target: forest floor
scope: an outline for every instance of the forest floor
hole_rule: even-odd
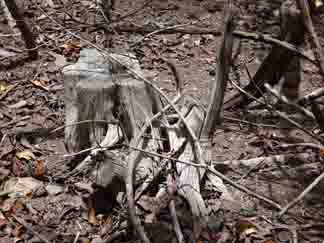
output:
[[[113,32],[107,37],[96,27],[96,10],[93,0],[26,0],[18,3],[30,27],[37,36],[39,58],[34,61],[24,61],[26,56],[25,44],[15,28],[10,27],[10,23],[4,14],[0,14],[0,185],[0,242],[40,242],[38,233],[50,242],[109,242],[110,237],[117,228],[115,220],[124,215],[118,215],[118,205],[113,204],[104,196],[89,199],[86,183],[78,182],[68,184],[56,180],[56,176],[66,172],[64,138],[63,131],[44,139],[41,129],[38,134],[20,134],[21,130],[28,131],[36,128],[56,128],[64,125],[64,89],[61,68],[69,61],[76,61],[80,49],[89,47],[84,39],[102,46],[110,46],[110,50],[116,52],[132,52],[137,56],[146,77],[154,82],[170,97],[175,95],[175,76],[163,59],[172,60],[184,82],[184,94],[193,96],[206,106],[210,89],[209,81],[215,73],[215,61],[218,54],[223,30],[225,1],[205,0],[132,0],[120,0],[115,3],[111,18]],[[261,163],[254,167],[233,166],[218,169],[224,174],[240,184],[278,203],[283,207],[298,196],[322,171],[323,151],[303,146],[282,146],[288,144],[317,142],[299,129],[283,128],[282,121],[269,113],[267,120],[252,115],[257,111],[246,109],[226,111],[223,125],[215,132],[212,160],[217,161],[242,160],[277,155],[302,154],[289,160],[276,163]],[[271,225],[277,213],[276,209],[257,199],[227,185],[237,203],[223,206],[225,224],[233,236],[227,238],[233,241],[237,218],[244,218],[254,226],[248,224],[241,227],[258,231],[260,227],[277,228],[272,242],[290,242],[295,232],[300,242],[322,242],[324,238],[324,216],[323,183],[319,183],[316,188],[287,213],[283,218],[282,225]],[[278,39],[280,29],[279,14],[280,1],[258,1],[240,0],[234,2],[239,10],[238,30],[269,34]],[[248,40],[235,39],[234,48],[238,54],[231,69],[230,79],[243,86],[249,78],[245,69],[245,64],[253,75],[269,50],[270,46]],[[214,33],[204,34],[177,33],[165,34],[158,33],[150,36],[132,31],[132,27],[146,27],[163,28],[190,23],[198,29],[211,29]],[[314,65],[304,60],[301,94],[307,94],[323,85],[323,79]],[[319,15],[314,18],[315,30],[324,46],[323,16]],[[12,188],[23,193],[26,197],[14,198],[6,193],[6,188]],[[110,242],[137,242],[130,233]],[[305,122],[302,126],[318,135],[319,129],[310,122]],[[309,42],[307,37],[303,49],[312,56]],[[229,82],[226,93],[236,90]],[[66,30],[81,36],[83,40],[71,36]],[[203,237],[200,242],[217,242]],[[37,187],[37,192],[28,190]]]

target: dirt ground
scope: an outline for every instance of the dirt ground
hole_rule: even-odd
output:
[[[222,36],[225,1],[211,0],[151,0],[115,1],[111,26],[113,31],[105,37],[102,30],[97,28],[94,1],[80,0],[30,0],[18,2],[20,9],[24,10],[24,16],[37,38],[39,57],[36,61],[24,61],[26,56],[25,45],[17,30],[12,27],[4,14],[0,14],[0,182],[3,186],[6,182],[15,178],[34,178],[46,185],[58,184],[59,193],[47,188],[36,195],[28,195],[22,199],[13,199],[0,195],[0,242],[40,242],[35,231],[46,237],[49,242],[135,242],[133,234],[126,234],[114,241],[107,241],[120,227],[117,222],[128,216],[117,213],[123,210],[101,194],[96,195],[96,207],[92,204],[86,182],[65,183],[56,178],[68,170],[63,157],[65,150],[62,131],[44,139],[39,129],[40,139],[35,139],[35,134],[20,135],[18,129],[56,128],[64,125],[63,82],[61,68],[68,61],[75,61],[79,50],[89,46],[84,40],[79,40],[64,31],[68,30],[101,47],[110,46],[110,51],[119,52],[130,51],[136,55],[147,78],[159,85],[163,91],[171,97],[175,95],[175,77],[163,58],[173,60],[184,83],[184,94],[194,96],[206,106],[210,89],[209,81],[215,73],[215,63]],[[212,161],[217,161],[249,159],[264,156],[304,153],[310,156],[304,159],[294,159],[281,163],[261,165],[254,168],[241,166],[218,168],[227,176],[252,190],[269,198],[283,206],[295,198],[322,172],[323,154],[316,149],[295,146],[287,149],[280,145],[290,143],[314,143],[315,141],[303,132],[296,129],[290,129],[280,128],[281,122],[276,116],[265,119],[254,116],[254,110],[245,109],[226,112],[223,126],[215,132]],[[322,190],[322,183],[286,214],[281,223],[289,226],[280,228],[281,232],[297,232],[299,242],[322,242],[324,238],[323,223],[324,218]],[[279,8],[282,1],[261,1],[239,0],[234,2],[239,11],[238,30],[268,34],[278,38],[280,30]],[[258,226],[268,228],[277,211],[263,202],[227,185],[238,205],[224,205],[226,228],[233,229],[238,217],[244,217]],[[254,73],[271,47],[261,43],[237,39],[233,48],[239,53],[231,69],[230,79],[244,86],[248,79],[244,64]],[[148,26],[164,28],[193,22],[200,28],[219,30],[219,34],[157,34],[143,38],[145,34],[118,31],[120,26]],[[300,89],[302,95],[323,86],[323,80],[315,66],[305,60],[303,67],[303,82]],[[324,42],[323,15],[314,17],[314,24],[322,46]],[[320,129],[310,123],[304,123],[304,127],[318,134]],[[276,232],[276,243],[292,237]],[[306,38],[304,50],[311,55],[310,41]],[[229,82],[227,94],[235,89]],[[199,242],[215,242],[205,238]],[[29,225],[23,227],[19,219]]]

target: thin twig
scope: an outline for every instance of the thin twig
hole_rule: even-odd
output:
[[[222,34],[222,32],[216,29],[205,28],[197,27],[186,27],[188,28],[179,27],[181,25],[176,25],[177,27],[173,26],[171,26],[167,28],[159,29],[154,27],[144,26],[136,26],[118,25],[120,26],[115,26],[115,30],[118,32],[128,32],[144,34],[149,34],[154,32],[154,34],[174,34],[178,33],[185,34],[209,34],[213,35],[218,36]],[[187,26],[191,24],[189,23],[185,24],[183,26]],[[194,23],[199,22],[202,20],[194,22]]]
[[[184,241],[184,237],[182,233],[179,221],[176,213],[175,202],[174,200],[171,200],[169,204],[169,209],[173,223],[175,233],[177,237],[178,241],[178,243],[183,243]]]
[[[198,168],[202,168],[207,170],[211,173],[219,177],[226,182],[237,189],[242,191],[246,193],[251,196],[268,203],[270,205],[277,209],[281,210],[282,208],[280,205],[270,199],[269,199],[250,190],[245,187],[238,184],[216,170],[211,166],[206,165],[202,164],[189,162],[166,156],[153,152],[147,151],[134,147],[130,147],[129,145],[125,144],[124,145],[134,150],[136,150],[149,155],[159,157],[165,159],[172,160],[176,162],[183,163],[183,164],[193,166]]]
[[[80,231],[78,231],[73,242],[73,243],[77,243],[78,240],[80,235]]]
[[[293,102],[288,101],[288,99],[276,93],[276,91],[270,87],[270,85],[266,83],[264,86],[271,94],[282,102],[286,103],[288,105],[293,107],[299,111],[304,115],[313,120],[315,120],[315,117],[313,113],[302,107]]]
[[[284,207],[281,210],[278,215],[278,218],[280,218],[291,208],[295,205],[301,200],[317,185],[324,177],[324,172],[316,178],[299,196],[289,203]]]
[[[223,116],[224,120],[233,121],[243,123],[250,125],[256,126],[259,127],[264,127],[279,128],[277,127],[279,126],[275,125],[260,123],[250,122],[250,121],[239,119],[226,116]]]
[[[152,2],[152,0],[149,0],[145,1],[143,5],[137,9],[133,10],[133,11],[118,18],[117,20],[111,22],[114,22],[112,23],[118,22],[124,19],[134,15],[141,11],[148,5]]]
[[[191,23],[181,24],[167,27],[160,29],[154,30],[156,31],[151,32],[144,36],[139,40],[131,44],[131,47],[133,47],[137,45],[146,39],[156,34],[167,31],[176,29],[192,25],[196,24],[199,21],[195,21],[197,22]]]
[[[324,146],[312,143],[298,143],[294,144],[282,144],[277,146],[277,147],[284,148],[296,147],[298,146],[307,147],[315,149],[324,150]]]
[[[140,188],[139,188],[137,193],[135,193],[135,202],[139,200],[142,195],[155,179],[158,177],[168,164],[169,160],[167,159],[163,159],[165,160],[162,160],[159,166],[155,172],[154,170],[154,176],[152,177],[148,177],[144,182]]]
[[[0,128],[6,128],[11,125],[18,123],[18,122],[26,120],[30,118],[32,116],[26,116],[19,118],[20,119],[13,120],[4,124],[2,124],[1,123]]]
[[[0,34],[0,37],[16,37],[21,35],[21,33],[17,33],[13,34]]]
[[[317,136],[310,132],[302,126],[288,117],[284,114],[282,112],[278,111],[272,107],[272,106],[261,101],[256,98],[252,95],[248,93],[243,89],[233,82],[232,83],[238,90],[246,95],[250,98],[261,104],[266,106],[267,108],[271,110],[283,119],[289,122],[290,124],[303,131],[310,136],[319,142],[323,142]]]
[[[243,38],[252,39],[256,41],[263,41],[263,42],[271,44],[276,45],[289,50],[293,52],[297,55],[304,58],[312,63],[316,65],[318,65],[318,63],[313,58],[309,56],[305,53],[297,49],[294,45],[289,43],[285,41],[283,41],[273,38],[270,36],[257,33],[251,33],[240,31],[235,31],[233,32],[234,36],[235,36]]]
[[[174,62],[170,60],[163,57],[160,57],[170,68],[173,73],[174,77],[175,77],[176,85],[176,89],[177,95],[181,97],[183,94],[184,85],[184,81],[181,77],[177,68]]]
[[[321,97],[324,96],[324,88],[319,88],[309,94],[306,95],[300,98],[297,102],[299,104],[303,106],[311,102],[312,101],[316,100],[316,99]]]

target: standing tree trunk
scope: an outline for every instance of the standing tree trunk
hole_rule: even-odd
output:
[[[35,37],[25,21],[22,13],[17,6],[17,5],[14,0],[4,0],[5,3],[10,13],[15,21],[18,28],[21,32],[23,38],[27,49],[28,49],[29,57],[33,60],[37,59],[38,55],[38,53],[36,49]]]

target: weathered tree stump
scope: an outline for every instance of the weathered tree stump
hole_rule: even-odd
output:
[[[132,76],[126,71],[130,69],[140,75],[142,74],[138,61],[131,55],[123,55],[111,54],[120,64],[114,64],[97,50],[87,49],[82,51],[78,62],[63,69],[65,85],[66,118],[65,141],[68,152],[75,156],[73,161],[77,164],[71,174],[83,174],[100,186],[105,188],[116,182],[114,178],[124,181],[132,162],[136,160],[135,184],[138,185],[149,177],[154,176],[153,172],[160,168],[162,160],[167,162],[166,168],[175,169],[177,173],[176,190],[189,204],[188,218],[192,216],[195,230],[198,236],[202,228],[207,227],[211,208],[215,209],[215,204],[210,206],[204,202],[201,193],[201,181],[206,169],[180,163],[157,156],[162,151],[171,151],[174,158],[191,162],[196,160],[196,151],[184,125],[177,116],[172,118],[179,121],[172,124],[163,114],[157,119],[149,122],[153,115],[162,112],[162,104],[156,91],[150,86]],[[186,126],[190,127],[195,135],[198,136],[203,125],[204,111],[192,98],[182,97],[180,103],[175,105],[185,119]],[[213,190],[224,192],[226,189],[219,178],[208,177],[206,184]],[[156,194],[155,198],[158,203],[168,189],[164,185],[159,185],[160,190]],[[135,199],[142,187],[134,193]],[[95,166],[98,161],[103,161],[99,167]],[[166,203],[162,203],[156,208],[160,208]],[[145,226],[151,225],[148,221]]]
[[[82,51],[78,62],[63,69],[65,84],[66,120],[65,139],[67,150],[71,153],[77,153],[83,150],[93,147],[98,147],[92,151],[92,156],[97,155],[100,151],[104,151],[107,147],[115,145],[124,141],[129,141],[135,138],[139,133],[146,120],[158,111],[161,106],[160,101],[156,95],[150,89],[146,84],[133,78],[127,72],[124,67],[112,63],[103,55],[98,51],[94,49],[87,49]],[[101,176],[97,177],[101,182],[97,183],[108,186],[114,174],[123,178],[124,170],[126,165],[122,155],[105,151],[105,161],[102,166]],[[80,163],[75,170],[81,172],[89,172],[88,169],[93,169],[94,165],[91,156],[86,157],[89,153],[75,155],[73,162]],[[140,65],[133,55],[121,55],[113,54],[123,64],[141,74]],[[79,162],[84,159],[82,163]]]

